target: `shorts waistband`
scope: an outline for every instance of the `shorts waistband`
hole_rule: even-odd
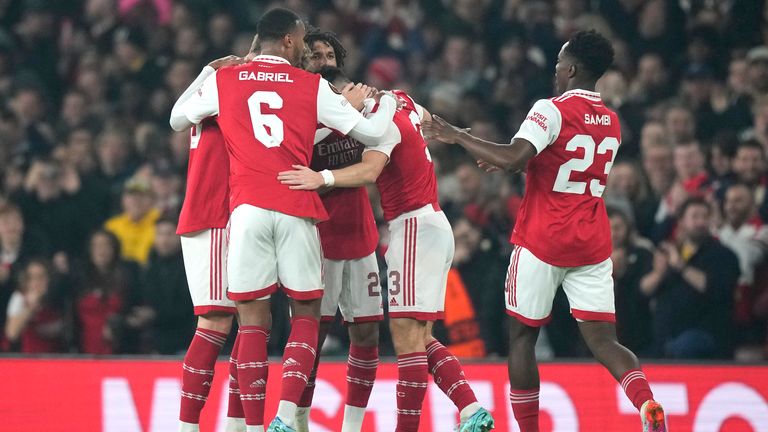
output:
[[[419,216],[426,214],[437,213],[442,211],[438,203],[432,203],[424,206],[420,208],[410,211],[401,214],[395,218],[389,221],[389,224],[403,221],[407,219]]]

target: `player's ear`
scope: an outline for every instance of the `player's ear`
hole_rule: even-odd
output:
[[[571,64],[568,69],[568,76],[569,78],[573,78],[576,74],[577,73],[578,65],[575,63],[571,63]]]

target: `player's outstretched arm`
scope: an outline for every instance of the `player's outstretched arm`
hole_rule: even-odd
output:
[[[462,129],[452,125],[437,115],[433,115],[432,120],[422,124],[422,130],[427,139],[435,139],[450,144],[458,144],[467,149],[476,159],[480,159],[492,165],[508,171],[519,171],[523,169],[530,158],[536,156],[536,149],[533,144],[523,138],[515,138],[511,144],[502,144],[490,142],[471,135],[466,129]]]
[[[290,189],[299,190],[316,190],[322,187],[358,187],[375,182],[389,159],[385,153],[377,151],[366,151],[363,155],[361,162],[338,170],[317,172],[307,167],[299,165],[293,165],[294,170],[279,172],[278,179],[281,183],[288,185]]]
[[[203,83],[221,67],[243,63],[243,59],[237,56],[230,55],[225,57],[215,60],[206,65],[198,76],[180,96],[174,105],[171,112],[170,123],[171,127],[177,131],[182,131],[192,126],[192,124],[183,111],[182,106],[195,95],[195,92],[202,87]]]

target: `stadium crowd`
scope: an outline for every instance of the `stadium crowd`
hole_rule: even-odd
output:
[[[768,162],[768,5],[761,1],[655,0],[368,0],[282,1],[128,0],[0,1],[0,321],[2,350],[27,353],[174,354],[185,350],[195,327],[175,222],[184,194],[189,134],[173,132],[167,125],[171,105],[207,62],[228,54],[245,55],[252,41],[255,19],[272,6],[285,6],[302,13],[315,27],[336,32],[346,51],[344,68],[353,78],[381,89],[401,88],[450,122],[471,128],[473,134],[497,142],[510,138],[535,99],[552,96],[552,73],[561,44],[576,30],[593,28],[610,37],[618,54],[614,67],[598,84],[604,101],[621,115],[623,140],[605,195],[612,227],[617,323],[620,341],[642,356],[664,358],[733,358],[744,361],[766,360],[768,320]],[[437,166],[441,205],[452,222],[456,243],[454,267],[449,276],[445,320],[438,335],[456,354],[471,357],[505,355],[503,289],[510,248],[508,239],[524,189],[523,174],[485,173],[459,147],[433,142],[430,149]],[[537,351],[542,358],[587,356],[564,297],[557,297],[554,317]],[[284,344],[286,320],[275,319],[270,348],[276,355]],[[277,299],[274,308],[285,318],[285,303]],[[325,349],[347,346],[330,340]]]

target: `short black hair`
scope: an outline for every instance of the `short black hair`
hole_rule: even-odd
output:
[[[747,140],[739,143],[736,147],[736,154],[741,148],[754,149],[758,151],[764,160],[766,158],[765,151],[762,145],[756,140],[752,139]]]
[[[697,206],[705,207],[711,215],[712,211],[712,208],[710,204],[704,197],[700,196],[692,196],[684,201],[679,210],[677,215],[678,219],[682,219],[686,214],[689,208]]]
[[[337,67],[329,66],[323,66],[318,73],[326,80],[332,84],[338,80],[343,79],[347,81],[351,81],[341,69]]]
[[[337,66],[340,68],[344,66],[344,60],[347,55],[347,52],[334,32],[328,31],[324,32],[316,29],[306,34],[305,41],[311,50],[315,42],[323,42],[329,45],[334,51]]]
[[[580,31],[574,34],[569,40],[564,50],[566,54],[572,57],[585,68],[592,78],[599,79],[608,69],[612,65],[614,58],[614,50],[609,40],[599,33],[593,30],[587,31]]]
[[[288,9],[282,8],[274,8],[265,13],[260,19],[257,25],[257,32],[259,41],[274,41],[282,39],[285,35],[290,33],[296,28],[297,23],[301,21],[300,17],[294,12]]]

